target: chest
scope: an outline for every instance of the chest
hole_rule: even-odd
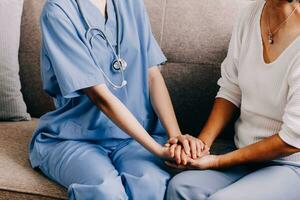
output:
[[[274,45],[263,45],[269,42],[265,38],[266,30],[262,27],[266,26],[265,22],[260,20],[261,15],[257,14],[254,19],[245,30],[245,33],[243,37],[242,42],[238,64],[238,78],[239,84],[242,94],[242,106],[246,106],[249,109],[254,109],[262,114],[268,110],[272,113],[274,111],[279,111],[275,113],[283,113],[287,100],[289,92],[289,85],[288,81],[290,71],[293,66],[295,61],[295,57],[298,53],[299,38],[297,38],[297,31],[289,34],[283,29],[281,33],[274,38]],[[278,36],[286,39],[282,40],[278,40]]]
[[[110,82],[119,83],[124,79],[128,82],[130,82],[132,76],[137,81],[141,82],[146,72],[145,57],[147,54],[147,41],[146,32],[140,30],[144,25],[141,19],[143,15],[132,2],[107,0],[106,7],[107,17],[105,18],[97,7],[91,3],[85,2],[82,6],[82,12],[75,11],[73,16],[77,16],[77,19],[72,18],[79,36],[90,54],[93,60]],[[119,58],[127,62],[127,67],[123,75],[118,71],[113,68],[114,64]]]
[[[271,65],[263,65],[258,62],[254,62],[250,55],[240,66],[238,81],[240,86],[242,97],[241,106],[242,108],[251,112],[254,112],[262,116],[272,116],[272,118],[279,120],[283,114],[287,102],[289,90],[288,79],[288,65],[286,64],[270,66]]]
[[[296,43],[299,37],[300,37],[299,16],[295,15],[291,15],[290,17],[282,19],[278,19],[275,17],[270,17],[268,14],[267,8],[264,8],[262,11],[261,17],[258,29],[260,29],[261,37],[263,48],[263,56],[265,63],[271,63],[275,61],[283,54],[292,46]],[[273,42],[271,43],[269,42],[270,38]]]
[[[286,97],[288,90],[288,72],[289,67],[288,63],[284,63],[282,62],[271,65],[265,65],[260,62],[260,57],[253,55],[248,55],[247,58],[240,63],[239,74],[238,80],[244,97],[251,98],[255,98],[262,102],[266,101],[269,105],[272,102],[280,101]]]
[[[78,34],[82,41],[90,52],[97,65],[102,66],[104,71],[108,67],[120,56],[128,62],[131,66],[137,64],[135,62],[140,60],[141,55],[143,55],[143,44],[145,44],[144,38],[144,33],[137,28],[143,26],[140,20],[142,13],[137,11],[136,7],[133,2],[108,0],[90,0],[88,1],[84,1],[81,5],[81,10],[74,10],[72,20],[78,32]],[[76,9],[76,4],[74,6]]]

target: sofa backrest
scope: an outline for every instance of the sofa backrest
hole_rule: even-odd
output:
[[[220,63],[225,58],[233,24],[242,8],[252,0],[145,0],[152,25],[153,31],[157,40],[160,44],[168,59],[169,63],[163,68],[163,72],[172,97],[179,121],[183,130],[194,133],[198,131],[205,120],[208,114],[217,90],[216,82],[219,77]],[[45,0],[24,0],[24,7],[21,30],[20,59],[20,72],[22,87],[22,92],[30,114],[34,117],[39,117],[46,112],[53,109],[53,104],[51,99],[43,92],[40,78],[39,61],[40,34],[39,25],[39,16]]]

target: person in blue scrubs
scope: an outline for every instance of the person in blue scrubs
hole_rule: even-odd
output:
[[[167,60],[153,37],[143,0],[47,0],[41,15],[42,44],[41,51],[41,72],[43,83],[43,89],[53,98],[55,105],[55,110],[42,116],[30,144],[30,160],[33,168],[38,168],[51,179],[68,188],[68,199],[73,200],[120,200],[131,199],[142,200],[163,200],[166,186],[170,176],[165,167],[162,159],[172,159],[174,155],[174,147],[162,145],[167,141],[167,134],[172,140],[181,141],[183,148],[187,154],[199,153],[201,142],[187,135],[181,135],[168,92],[158,66]],[[127,68],[121,71],[113,68],[115,58],[122,58],[127,64]]]

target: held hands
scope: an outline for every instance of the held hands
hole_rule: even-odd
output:
[[[169,160],[175,161],[179,164],[183,162],[183,163],[187,163],[187,157],[191,157],[195,159],[203,156],[209,154],[209,148],[200,140],[196,138],[189,135],[179,135],[179,136],[171,138],[168,141],[164,146],[159,148],[160,150],[156,153],[155,154],[164,159]]]
[[[185,135],[181,135],[169,139],[166,145],[168,147],[170,147],[171,155],[179,158],[179,154],[181,154],[181,148],[185,153],[186,155],[195,159],[198,157],[201,157],[202,153],[204,150],[206,145],[200,140],[194,137],[187,134]]]
[[[209,148],[205,143],[198,139],[189,135],[180,135],[174,138],[170,138],[168,142],[165,147],[169,148],[169,155],[174,161],[167,161],[166,164],[171,167],[182,169],[206,169],[213,168],[217,167],[218,160],[218,156],[210,155]]]

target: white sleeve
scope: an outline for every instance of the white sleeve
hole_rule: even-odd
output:
[[[285,106],[285,111],[283,117],[283,123],[280,133],[279,131],[279,135],[283,141],[284,141],[288,144],[297,148],[300,148],[300,62],[298,62],[297,65],[293,66],[292,70],[289,72],[288,81],[289,88],[286,107]]]
[[[229,46],[228,52],[226,57],[221,66],[221,77],[218,81],[218,86],[219,84],[220,88],[217,94],[216,98],[223,98],[231,102],[238,107],[240,107],[241,99],[241,93],[238,82],[238,61],[241,45],[241,38],[239,22],[234,27]]]

